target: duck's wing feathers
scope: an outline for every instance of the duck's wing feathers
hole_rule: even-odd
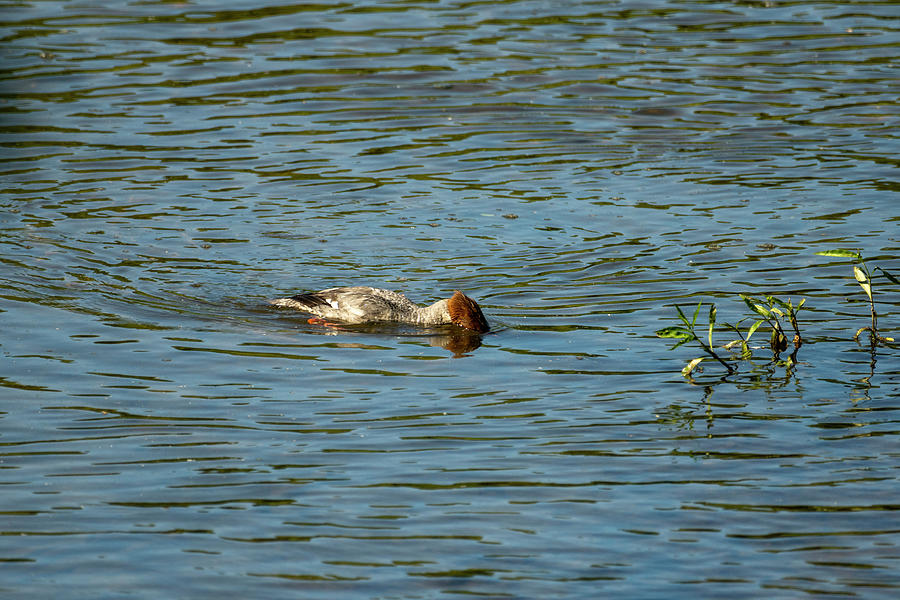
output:
[[[272,304],[301,310],[322,318],[337,320],[349,323],[384,320],[390,320],[401,304],[410,303],[404,296],[385,290],[363,286],[351,286],[331,288],[319,291],[300,294],[287,298],[275,300]]]

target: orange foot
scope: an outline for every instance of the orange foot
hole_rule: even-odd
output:
[[[325,326],[326,327],[339,327],[339,324],[330,322],[320,318],[313,317],[308,319],[309,324]]]

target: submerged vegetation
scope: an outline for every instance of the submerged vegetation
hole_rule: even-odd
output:
[[[656,331],[656,335],[665,338],[673,338],[678,340],[670,349],[674,349],[690,342],[696,342],[707,355],[696,358],[690,361],[682,371],[683,375],[687,376],[703,361],[709,358],[713,358],[726,368],[729,374],[735,370],[732,364],[725,361],[714,349],[713,336],[716,320],[716,314],[717,310],[714,304],[710,305],[708,316],[708,330],[706,342],[697,334],[695,328],[702,306],[702,302],[698,302],[691,319],[689,320],[679,306],[674,306],[683,325],[664,328]]]
[[[742,324],[748,319],[743,319],[736,324],[724,323],[724,327],[734,332],[738,337],[720,347],[729,352],[728,358],[733,362],[727,360],[715,350],[716,346],[713,341],[717,309],[715,304],[710,303],[708,322],[705,341],[696,332],[696,324],[703,303],[699,302],[693,314],[693,318],[689,320],[679,306],[675,307],[682,324],[657,330],[656,335],[663,338],[670,338],[678,340],[671,349],[692,342],[698,343],[706,355],[692,359],[682,370],[682,375],[688,377],[697,369],[701,362],[712,358],[726,368],[728,375],[737,371],[736,360],[749,360],[753,358],[753,348],[749,343],[752,336],[763,324],[767,324],[770,331],[769,347],[772,353],[772,362],[780,366],[791,367],[796,363],[797,355],[802,343],[797,314],[806,301],[802,299],[795,307],[790,300],[786,302],[774,296],[765,296],[763,302],[742,293],[741,298],[755,315],[753,323],[743,331]],[[788,347],[788,338],[785,332],[784,321],[788,322],[794,334],[792,340],[794,349],[788,359],[782,360],[780,356]]]
[[[697,323],[704,303],[699,301],[690,320],[679,306],[675,306],[680,324],[662,328],[655,332],[658,337],[677,340],[670,350],[689,343],[697,343],[704,355],[691,359],[682,370],[682,375],[690,379],[692,372],[700,370],[700,363],[713,359],[726,369],[727,376],[736,372],[741,361],[749,361],[755,357],[749,340],[764,324],[769,333],[770,364],[790,369],[797,363],[797,355],[803,343],[797,315],[807,301],[801,298],[795,306],[790,299],[786,301],[768,294],[761,300],[741,293],[741,298],[752,314],[735,324],[723,323],[724,328],[736,334],[738,338],[719,346],[714,343],[717,309],[714,303],[709,304],[707,323],[704,327]],[[815,253],[818,255],[853,259],[853,274],[868,299],[871,320],[870,325],[859,328],[852,338],[858,342],[863,332],[868,332],[874,356],[874,348],[878,345],[889,345],[894,342],[894,338],[881,335],[878,328],[878,317],[874,300],[873,277],[860,252],[843,249],[835,249]],[[894,284],[900,285],[898,278],[880,267],[874,267],[882,276]],[[784,360],[780,355],[788,350],[789,345],[794,346],[791,354]],[[743,324],[749,320],[753,321],[745,329]],[[702,326],[701,333],[696,330]]]
[[[858,329],[853,339],[857,341],[863,332],[868,331],[870,335],[870,341],[873,346],[879,344],[887,344],[894,342],[894,338],[882,336],[878,333],[877,314],[874,298],[872,275],[862,256],[861,252],[844,249],[834,249],[815,253],[819,255],[832,257],[849,258],[855,260],[852,266],[854,276],[867,297],[870,309],[871,322],[869,326],[865,326]],[[898,278],[880,267],[875,267],[884,277],[896,285],[900,285]]]

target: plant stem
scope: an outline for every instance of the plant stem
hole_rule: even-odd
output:
[[[715,359],[726,368],[729,374],[733,373],[735,369],[729,364],[725,361],[699,338],[696,338],[696,340],[701,346],[704,351]]]

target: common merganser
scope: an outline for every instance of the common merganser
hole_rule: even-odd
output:
[[[364,286],[338,287],[271,300],[270,305],[300,310],[326,320],[333,320],[349,324],[380,322],[398,322],[425,326],[452,324],[481,333],[488,332],[490,328],[478,304],[460,291],[455,291],[452,297],[440,300],[426,307],[419,307],[400,293],[388,290]],[[322,321],[315,319],[309,319],[311,323]]]

